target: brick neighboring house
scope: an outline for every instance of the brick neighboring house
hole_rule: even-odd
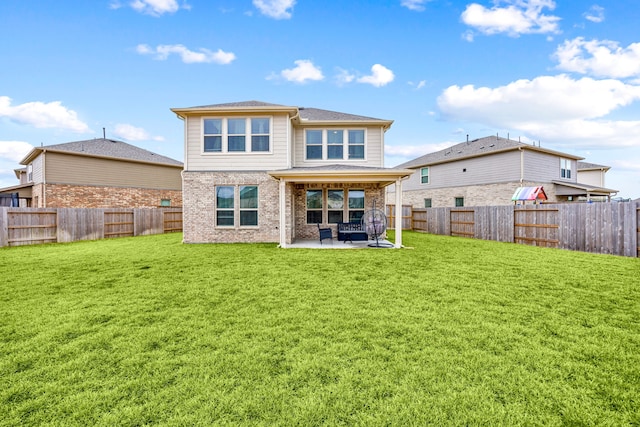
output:
[[[281,247],[286,247],[298,239],[318,239],[318,225],[332,227],[335,236],[337,222],[358,221],[376,200],[377,207],[384,209],[385,201],[384,187],[394,183],[401,185],[401,179],[413,173],[407,169],[384,168],[384,136],[393,121],[325,110],[273,104],[256,101],[249,101],[172,109],[185,124],[185,165],[183,175],[183,221],[184,243],[216,242],[278,242]],[[402,245],[401,223],[397,220],[395,246]],[[395,203],[401,204],[401,192]]]
[[[19,194],[20,206],[30,207],[93,208],[154,208],[163,206],[182,207],[181,173],[183,166],[181,162],[134,146],[121,141],[100,138],[39,147],[34,148],[20,163],[27,167],[16,170],[16,176],[21,180],[19,185],[0,189],[0,194]]]
[[[439,151],[422,156],[397,166],[417,171],[404,184],[402,190],[405,203],[417,207],[439,207],[504,205],[513,204],[511,199],[517,187],[530,186],[543,186],[549,202],[563,202],[600,199],[609,200],[617,191],[604,187],[604,175],[609,167],[581,162],[581,157],[495,136],[491,136],[460,143]],[[393,196],[395,189],[389,186],[388,196]]]

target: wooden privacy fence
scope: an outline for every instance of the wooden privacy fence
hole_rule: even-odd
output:
[[[13,246],[59,242],[70,242],[74,241],[168,233],[182,230],[182,210],[178,208],[148,209],[106,209],[72,208],[5,208],[0,208],[0,246]]]
[[[467,237],[581,251],[635,257],[640,257],[640,201],[631,202],[551,204],[508,206],[489,206],[454,208],[413,208],[403,205],[403,228],[435,234]],[[395,219],[393,206],[386,206],[390,224],[394,224]]]

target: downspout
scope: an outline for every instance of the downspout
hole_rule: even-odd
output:
[[[524,151],[522,147],[519,147],[520,155],[520,185],[522,188],[524,181]]]
[[[46,150],[43,150],[42,155],[42,198],[41,196],[42,202],[42,207],[44,208],[47,206],[46,201],[46,160],[45,162],[46,157],[45,152],[46,154]]]
[[[292,155],[295,155],[291,142],[294,140],[292,133],[293,133],[293,128],[292,123],[295,119],[300,117],[298,108],[296,110],[296,114],[290,118],[287,124],[288,129],[287,130],[287,169],[291,169],[293,163],[292,159]]]

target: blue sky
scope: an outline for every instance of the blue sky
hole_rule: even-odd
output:
[[[183,127],[169,108],[251,100],[327,109],[395,121],[386,135],[385,165],[389,167],[465,140],[494,134],[585,157],[585,161],[612,166],[605,185],[625,197],[640,198],[640,31],[640,4],[635,0],[598,1],[566,0],[447,1],[443,0],[322,0],[94,0],[90,1],[2,0],[0,8],[0,187],[17,184],[13,170],[31,147],[101,137],[105,127],[107,136],[183,161]]]

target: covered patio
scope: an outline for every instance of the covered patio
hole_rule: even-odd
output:
[[[365,212],[371,209],[375,203],[377,209],[384,210],[386,203],[402,207],[402,181],[415,171],[405,169],[362,167],[343,165],[330,165],[317,167],[295,168],[268,172],[271,176],[279,181],[279,246],[283,248],[298,247],[316,247],[314,239],[317,243],[317,247],[354,248],[369,242],[353,243],[345,243],[337,240],[337,222],[341,221],[346,222],[356,220]],[[318,236],[318,225],[332,228],[335,232],[333,242],[325,240],[321,246]],[[398,248],[402,247],[402,227],[401,218],[396,218],[395,224],[389,226],[395,230],[395,240],[393,247]],[[400,190],[395,193],[395,200],[389,201],[385,200],[384,188],[394,183]],[[319,204],[312,210],[307,199],[311,193],[318,195]],[[337,194],[335,200],[330,197]],[[351,194],[358,195],[352,199]]]

